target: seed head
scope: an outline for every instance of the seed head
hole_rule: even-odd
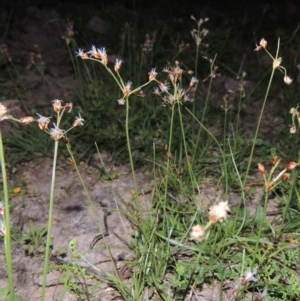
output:
[[[131,88],[133,83],[129,81],[125,84],[125,85],[123,89],[123,94],[126,96],[130,94],[131,92]]]
[[[275,69],[279,67],[282,61],[282,58],[280,57],[276,59],[274,59],[273,64],[273,69]]]
[[[70,103],[66,103],[65,107],[66,111],[67,109],[69,114],[71,112],[73,107],[73,103],[71,101]]]
[[[284,173],[281,177],[281,179],[283,182],[288,180],[290,178],[290,174],[286,173]]]
[[[7,114],[7,107],[5,106],[1,103],[0,104],[0,120],[4,120],[5,118],[4,119],[6,112]]]
[[[79,56],[83,59],[89,59],[90,58],[88,54],[84,52],[84,50],[79,48],[77,52],[74,53],[78,56]]]
[[[156,68],[154,68],[148,73],[149,75],[149,81],[151,81],[155,79],[158,73],[156,72]]]
[[[261,174],[265,174],[266,170],[264,165],[260,163],[258,165],[258,169]]]
[[[192,227],[192,231],[191,231],[189,240],[193,240],[200,243],[201,242],[202,242],[205,236],[205,231],[204,227],[203,227],[199,225],[196,225]]]
[[[23,117],[19,119],[20,122],[24,124],[28,124],[33,122],[36,120],[31,116],[25,116],[27,117]]]
[[[263,37],[260,41],[260,46],[265,49],[267,46],[267,42]]]
[[[78,113],[78,118],[76,115],[75,120],[73,123],[73,127],[83,126],[84,119],[81,117],[80,113]]]
[[[53,108],[55,112],[59,113],[61,111],[62,107],[62,100],[61,100],[56,99],[52,101],[53,104]]]
[[[248,268],[244,274],[242,278],[241,283],[242,285],[246,286],[250,284],[250,282],[258,282],[258,279],[255,277],[257,273],[257,271],[255,270],[252,271],[251,268]]]
[[[98,53],[99,48],[98,50],[93,44],[91,48],[91,50],[87,53],[91,55],[91,57],[93,57],[97,59],[101,59],[101,56],[99,52]]]
[[[278,165],[280,161],[280,159],[276,156],[275,156],[272,161],[272,164],[275,169]]]
[[[228,217],[228,216],[231,212],[229,207],[228,205],[228,201],[224,202],[221,202],[214,206],[210,207],[209,212],[209,221],[214,224],[216,223],[225,221]]]
[[[291,171],[300,164],[295,162],[291,162],[287,164],[286,169],[287,171]]]
[[[189,85],[191,87],[196,83],[200,82],[199,81],[196,77],[192,77]]]
[[[256,47],[254,51],[259,51],[263,49],[266,49],[267,45],[267,42],[263,37],[260,41],[259,45],[256,45]]]
[[[269,295],[267,289],[268,288],[264,288],[264,290],[262,292],[256,293],[254,300],[255,301],[261,301],[266,297]]]
[[[284,82],[288,85],[290,85],[292,82],[293,81],[289,76],[285,75],[284,78]]]
[[[106,50],[103,46],[103,48],[97,48],[93,45],[91,49],[88,53],[89,54],[93,57],[97,59],[101,60],[101,63],[106,66],[108,62],[108,58],[107,55]]]
[[[125,100],[126,99],[122,98],[118,100],[117,101],[119,105],[124,105],[125,104]]]
[[[170,87],[169,86],[164,84],[163,82],[159,82],[158,85],[162,92],[168,92],[168,91]]]
[[[37,113],[36,114],[40,117],[37,120],[37,121],[39,125],[40,129],[44,131],[45,130],[48,128],[48,124],[50,123],[50,118],[52,117],[45,117]]]
[[[290,134],[295,134],[297,131],[296,125],[292,125],[290,128]]]
[[[53,123],[54,126],[55,127],[50,129],[50,134],[52,138],[56,141],[60,140],[64,135],[64,131],[61,129],[57,127],[55,123]]]
[[[159,88],[157,87],[155,87],[152,93],[159,96],[161,95],[160,92]]]
[[[173,74],[175,78],[175,80],[176,82],[178,78],[181,78],[183,71],[180,67],[181,66],[176,66],[173,71]]]
[[[292,114],[292,116],[298,116],[299,113],[298,112],[296,108],[291,108],[290,110],[290,114]]]
[[[138,97],[145,97],[146,96],[144,92],[141,90],[139,90],[135,95]]]
[[[114,69],[118,74],[121,68],[122,60],[118,59],[116,59],[115,66],[114,65]]]

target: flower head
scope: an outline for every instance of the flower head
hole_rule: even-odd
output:
[[[129,95],[131,91],[131,88],[133,83],[129,81],[125,84],[125,85],[123,89],[123,92],[125,96]]]
[[[118,59],[117,58],[114,66],[114,70],[118,73],[119,72],[121,68],[122,60]]]
[[[148,73],[149,75],[149,81],[151,81],[155,79],[158,73],[156,72],[156,68],[154,68]]]
[[[138,97],[145,97],[146,96],[144,92],[141,90],[139,90],[135,95]]]
[[[182,76],[183,71],[178,64],[173,70],[173,74],[175,78],[175,81]]]
[[[199,81],[196,77],[192,77],[189,85],[191,87],[196,83],[200,82]]]
[[[84,50],[79,48],[77,52],[74,53],[78,56],[79,56],[83,59],[89,59],[90,58],[88,54],[84,52]]]
[[[7,107],[5,106],[1,103],[0,104],[0,120],[1,120],[5,119],[3,118],[7,112]]]
[[[50,118],[52,117],[45,117],[37,113],[36,114],[40,117],[37,120],[38,123],[41,130],[46,130],[48,127],[49,122],[50,124]]]
[[[125,99],[123,98],[119,99],[117,101],[119,105],[125,105]]]
[[[84,119],[81,117],[80,113],[78,113],[78,118],[76,115],[75,120],[73,123],[73,127],[82,126],[83,126]]]
[[[266,173],[266,169],[264,165],[260,163],[258,165],[258,169],[261,174],[265,174]]]
[[[158,85],[162,92],[169,92],[167,91],[171,88],[169,86],[164,84],[163,82],[159,82]]]
[[[290,134],[295,134],[297,131],[296,125],[292,125],[290,128]]]
[[[293,117],[295,116],[299,116],[297,115],[299,114],[297,109],[295,108],[291,108],[290,111],[290,115],[291,113]]]
[[[36,120],[31,116],[25,116],[27,117],[23,117],[19,119],[20,123],[27,124],[34,122]]]
[[[101,59],[101,57],[100,53],[99,53],[97,48],[93,45],[92,44],[91,50],[87,52],[87,53],[91,55],[91,57],[93,57],[97,59]]]
[[[252,272],[251,268],[247,268],[247,269],[243,276],[241,281],[242,285],[246,286],[249,285],[250,282],[258,282],[258,279],[255,277],[257,273],[257,271],[255,268]]]
[[[264,290],[262,292],[256,293],[254,300],[255,301],[261,301],[266,297],[269,295],[267,289],[268,288],[264,288]]]
[[[209,212],[209,221],[214,224],[216,223],[225,221],[228,217],[228,216],[231,212],[229,207],[228,205],[228,201],[224,202],[221,202],[214,206],[210,207]]]
[[[289,76],[285,75],[284,78],[284,82],[288,85],[290,85],[292,82],[293,81]]]
[[[295,167],[299,166],[299,163],[293,162],[289,162],[286,167],[287,172],[288,171],[292,171]]]
[[[54,126],[55,127],[50,129],[50,134],[52,138],[56,141],[60,140],[64,135],[64,130],[61,129],[57,127],[55,123],[53,123]]]
[[[67,109],[69,114],[71,112],[73,107],[73,103],[71,102],[67,103],[66,103],[65,107],[66,111]]]
[[[189,240],[193,240],[197,242],[202,242],[205,236],[205,231],[204,227],[203,227],[199,225],[196,225],[192,227],[192,231],[191,231]]]
[[[273,69],[275,69],[279,67],[282,61],[282,58],[280,57],[276,59],[274,59],[273,64]]]
[[[58,113],[59,112],[61,111],[62,107],[62,102],[64,101],[56,99],[52,101],[53,105],[53,107],[54,111]]]
[[[97,48],[93,45],[91,49],[88,53],[89,54],[93,57],[97,59],[100,59],[102,64],[106,66],[108,62],[108,58],[107,55],[106,50],[103,46],[103,48]]]
[[[281,179],[283,182],[288,180],[290,178],[290,174],[286,173],[284,173],[281,177]]]
[[[267,42],[263,37],[260,41],[259,45],[256,45],[256,47],[255,51],[260,51],[258,50],[266,49],[267,45]]]
[[[160,96],[160,91],[158,87],[155,87],[152,93],[156,95]]]

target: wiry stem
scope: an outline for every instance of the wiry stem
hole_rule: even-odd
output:
[[[2,137],[2,132],[0,128],[0,160],[2,173],[3,185],[3,189],[5,204],[5,212],[4,216],[5,220],[5,235],[4,239],[5,243],[6,261],[7,267],[7,271],[9,286],[9,300],[12,301],[14,300],[14,290],[13,275],[12,266],[11,245],[10,222],[9,200],[8,191],[7,180],[5,163],[4,152],[3,142]]]
[[[52,176],[50,194],[49,210],[48,221],[47,234],[46,247],[44,264],[42,289],[41,300],[44,301],[45,299],[45,293],[47,276],[48,270],[50,251],[51,237],[52,221],[53,217],[54,197],[55,180],[56,174],[56,170],[58,151],[58,145],[59,141],[55,141],[54,153],[52,171]]]

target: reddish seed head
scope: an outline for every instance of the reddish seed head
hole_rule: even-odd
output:
[[[263,166],[260,162],[258,165],[258,169],[261,174],[265,174],[266,170],[264,166],[264,164]]]
[[[281,177],[281,179],[283,182],[288,180],[290,178],[290,174],[286,173],[284,173]]]
[[[291,162],[287,164],[286,169],[287,171],[291,171],[300,164],[295,162]]]
[[[276,167],[279,163],[280,159],[276,156],[275,156],[272,161],[273,168],[274,167]]]
[[[57,99],[56,99],[52,101],[53,105],[53,107],[54,111],[58,113],[62,108],[62,101]]]
[[[19,119],[20,122],[24,124],[28,124],[33,122],[36,120],[34,118],[30,116],[25,116],[27,117],[23,117]]]

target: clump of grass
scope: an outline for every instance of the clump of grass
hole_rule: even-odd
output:
[[[11,245],[10,212],[9,200],[8,189],[8,181],[6,173],[6,169],[5,152],[3,143],[2,132],[2,128],[0,128],[0,161],[2,174],[3,188],[3,193],[4,203],[0,201],[0,234],[4,239],[7,270],[8,282],[8,288],[1,288],[1,293],[5,300],[9,300],[11,301],[18,300],[19,296],[15,295],[14,288],[13,274]],[[7,114],[7,108],[2,104],[0,104],[0,117],[1,127],[5,120],[10,120],[24,124],[28,124],[34,121],[34,118],[30,117],[24,117],[20,119],[16,119],[10,115]]]
[[[227,220],[230,212],[228,198],[231,172],[235,170],[237,180],[240,184],[241,198],[237,204],[246,203],[245,191],[248,177],[252,164],[260,126],[265,106],[275,70],[284,72],[284,83],[290,84],[291,80],[286,73],[286,69],[281,66],[281,60],[278,56],[279,48],[278,44],[277,53],[273,60],[274,61],[269,83],[258,120],[246,169],[241,176],[233,156],[229,139],[221,143],[204,125],[204,114],[199,122],[198,116],[189,111],[191,117],[212,139],[212,143],[218,147],[222,159],[218,165],[224,179],[224,200],[210,207],[208,222],[203,212],[203,205],[195,200],[202,193],[198,185],[192,162],[189,157],[191,153],[196,154],[195,150],[190,148],[186,140],[186,129],[182,115],[183,104],[191,100],[189,90],[199,81],[193,76],[187,89],[183,88],[183,71],[177,61],[174,67],[169,66],[163,70],[169,75],[166,81],[159,80],[155,69],[149,72],[149,81],[156,81],[158,85],[153,92],[163,100],[163,106],[170,109],[168,139],[165,147],[166,162],[160,165],[156,161],[154,166],[155,176],[160,175],[162,181],[155,187],[157,193],[153,200],[153,208],[144,216],[140,216],[138,220],[133,217],[137,226],[135,237],[136,242],[131,246],[135,253],[135,260],[132,264],[133,272],[131,286],[132,290],[118,278],[112,277],[111,281],[125,300],[139,300],[144,297],[146,287],[151,287],[154,293],[164,300],[172,300],[193,295],[213,274],[220,282],[227,281],[232,282],[231,293],[232,299],[239,300],[252,293],[253,300],[267,300],[269,293],[275,296],[291,296],[287,290],[281,290],[279,294],[273,294],[280,283],[271,282],[266,276],[272,270],[274,275],[283,275],[280,269],[264,265],[270,260],[276,261],[276,256],[290,253],[287,246],[283,244],[280,248],[269,242],[271,253],[264,251],[262,246],[270,230],[276,236],[283,237],[284,233],[266,220],[267,213],[267,203],[270,196],[269,192],[280,185],[281,181],[286,181],[288,177],[285,171],[292,171],[291,166],[297,167],[299,163],[290,163],[275,179],[271,178],[277,166],[274,165],[269,177],[265,182],[266,192],[263,206],[259,205],[254,216],[250,217],[247,209],[234,211],[233,217],[218,227],[218,222]],[[78,55],[85,60],[97,59],[103,65],[116,82],[123,94],[118,101],[119,105],[129,104],[126,96],[133,91],[137,92],[140,88],[132,89],[129,82],[125,84],[119,76],[120,60],[116,61],[114,68],[116,75],[107,67],[106,54],[104,50],[93,48],[89,53],[79,50]],[[180,134],[179,142],[181,167],[174,163],[173,153],[177,151],[172,144],[175,132]],[[170,183],[177,188],[177,193],[182,195],[187,202],[186,206],[170,193]],[[131,156],[130,139],[128,127],[129,123],[125,121],[129,157]],[[228,272],[225,263],[229,261],[236,266],[235,272]],[[173,276],[169,287],[163,287],[169,271]],[[211,59],[211,81],[215,78],[217,70]],[[266,50],[267,43],[263,38],[256,50]],[[193,255],[188,259],[180,255],[186,249]],[[226,248],[234,252],[232,263],[228,252],[222,253]],[[233,249],[240,244],[244,247],[242,252]],[[175,114],[178,114],[178,127],[174,127]],[[283,271],[293,274],[287,264]],[[186,169],[189,181],[181,176]],[[251,230],[251,224],[255,220],[258,226]],[[138,198],[134,205],[140,208]],[[216,250],[214,255],[210,253],[210,249]],[[281,216],[286,221],[286,213]],[[160,262],[160,266],[156,266],[154,262]],[[226,107],[225,114],[231,108]],[[134,172],[134,164],[130,165]],[[262,173],[262,165],[258,166]],[[191,240],[198,244],[192,245]],[[225,119],[225,134],[227,124]],[[211,225],[217,225],[214,230]],[[202,140],[199,135],[197,141]],[[287,206],[285,212],[290,211]],[[174,261],[178,263],[172,267]],[[215,262],[222,262],[221,266]]]

